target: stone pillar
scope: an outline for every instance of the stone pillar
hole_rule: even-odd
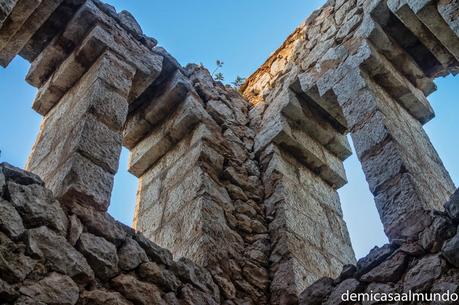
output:
[[[272,281],[270,286],[271,304],[293,304],[302,290],[322,276],[337,276],[344,265],[354,263],[355,259],[346,225],[344,221],[337,189],[347,183],[342,161],[352,153],[346,138],[342,132],[345,128],[338,114],[312,94],[306,95],[301,89],[298,80],[288,89],[278,94],[265,109],[262,116],[257,119],[255,114],[261,105],[255,105],[253,112],[252,122],[259,120],[259,130],[255,139],[255,150],[262,166],[266,211],[272,245],[270,260],[270,269]]]
[[[459,66],[455,49],[458,39],[451,29],[446,29],[447,23],[440,16],[435,7],[425,8],[429,1],[388,1],[388,8],[383,1],[367,17],[357,33],[363,39],[353,45],[346,60],[338,68],[326,72],[317,83],[321,94],[335,96],[335,100],[341,105],[352,134],[354,144],[382,220],[387,235],[392,239],[403,239],[416,238],[417,233],[430,223],[429,210],[443,210],[443,205],[454,191],[455,187],[447,171],[425,132],[421,126],[435,116],[426,96],[436,88],[431,77],[457,71]],[[409,41],[418,43],[408,45]]]
[[[74,78],[74,74],[81,71],[82,66],[70,57],[60,68],[53,78],[48,82],[49,86],[42,87],[35,102],[34,107],[46,112],[40,131],[27,164],[26,169],[38,174],[46,183],[47,187],[52,190],[57,197],[69,202],[75,202],[92,206],[100,210],[106,210],[109,204],[114,176],[117,171],[122,142],[121,130],[127,114],[128,105],[127,98],[135,70],[121,60],[114,53],[104,52],[81,78],[58,99],[55,105],[50,108],[47,104],[51,99],[42,97],[49,94],[54,95],[53,88],[66,88],[65,82]],[[87,52],[95,51],[88,48]]]
[[[39,89],[32,108],[44,116],[40,131],[26,167],[41,177],[56,196],[67,203],[78,202],[104,211],[108,208],[114,176],[118,168],[118,161],[122,144],[122,130],[127,116],[129,105],[142,95],[146,88],[150,86],[160,74],[163,57],[155,52],[153,40],[145,36],[133,17],[120,18],[116,12],[103,4],[90,1],[77,0],[70,3],[60,0],[41,1],[27,0],[2,2],[2,12],[9,12],[0,25],[0,65],[7,66],[17,53],[32,62],[31,67],[26,78],[28,82]]]

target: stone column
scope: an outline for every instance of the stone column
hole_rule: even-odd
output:
[[[350,155],[350,147],[344,134],[345,128],[342,124],[342,118],[320,98],[312,93],[308,95],[302,91],[298,80],[290,88],[279,93],[273,98],[261,117],[256,119],[256,111],[263,105],[256,105],[253,111],[253,122],[259,120],[259,130],[255,139],[255,149],[263,169],[263,181],[265,189],[265,204],[272,246],[270,259],[271,285],[271,304],[293,304],[302,290],[319,278],[325,276],[336,277],[344,265],[354,263],[355,257],[341,209],[339,197],[336,190],[347,182],[342,161]]]
[[[363,39],[355,43],[349,51],[349,57],[337,68],[322,75],[317,85],[321,94],[334,95],[336,100],[341,106],[352,133],[353,141],[379,212],[387,235],[392,239],[403,239],[416,238],[417,233],[430,223],[429,210],[442,210],[443,206],[455,189],[453,182],[424,130],[422,125],[435,116],[426,96],[436,88],[431,79],[438,75],[445,75],[458,69],[456,45],[459,40],[429,1],[388,1],[389,8],[382,1],[367,17],[356,35]],[[416,40],[416,44],[407,44]]]
[[[83,67],[71,56],[59,69],[50,80],[47,86],[41,88],[34,105],[36,109],[46,112],[40,131],[27,164],[26,169],[38,174],[46,183],[47,187],[52,190],[57,197],[69,202],[76,202],[92,206],[100,210],[106,210],[109,204],[114,176],[117,171],[122,142],[121,130],[127,114],[128,105],[127,98],[135,70],[121,60],[113,52],[104,52],[80,79],[75,82],[51,108],[47,104],[51,99],[41,97],[54,94],[53,88],[67,88],[65,82],[74,78],[74,74],[80,72]],[[85,52],[95,52],[89,49]]]
[[[56,196],[67,203],[77,202],[105,211],[109,204],[114,175],[118,168],[118,161],[122,144],[122,131],[129,107],[158,77],[162,68],[163,57],[154,51],[155,42],[144,35],[135,20],[129,16],[122,19],[113,10],[101,3],[78,0],[70,4],[61,0],[40,1],[28,0],[2,2],[2,11],[9,13],[0,25],[0,64],[6,66],[18,53],[32,63],[26,78],[28,82],[39,89],[32,108],[44,116],[40,131],[26,167],[41,177]]]

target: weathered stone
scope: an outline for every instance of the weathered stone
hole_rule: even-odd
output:
[[[111,282],[115,289],[121,293],[124,297],[130,300],[136,304],[143,305],[148,305],[152,304],[165,305],[165,301],[161,297],[160,291],[155,285],[143,282],[138,280],[134,277],[130,275],[121,274],[113,279]]]
[[[22,296],[18,298],[14,304],[17,305],[46,305],[45,303],[33,300],[32,298],[24,296]]]
[[[347,279],[338,285],[329,296],[326,301],[322,304],[327,305],[338,305],[345,304],[348,302],[343,300],[342,296],[347,293],[351,293],[350,294],[359,292],[363,289],[363,285],[358,281],[355,279]]]
[[[36,263],[34,260],[24,254],[23,247],[19,247],[14,244],[7,236],[0,232],[0,270],[1,278],[10,283],[14,283],[23,281],[32,271]]]
[[[450,217],[457,223],[459,223],[459,188],[453,195],[449,201],[445,204],[445,209]]]
[[[97,236],[101,236],[113,243],[117,246],[120,246],[124,241],[126,237],[126,232],[118,222],[111,216],[108,213],[96,211],[95,209],[90,208],[79,205],[75,205],[71,207],[71,212],[78,216],[81,221],[89,233],[91,233]]]
[[[381,247],[374,247],[366,257],[360,259],[357,263],[357,273],[360,275],[366,273],[378,265],[382,262],[394,252],[394,245],[387,244]]]
[[[1,279],[0,280],[0,300],[6,301],[7,302],[11,302],[18,298],[19,295],[17,291],[15,291],[14,287],[10,285]]]
[[[90,281],[94,278],[94,274],[83,255],[77,251],[67,242],[65,238],[43,226],[39,228],[28,230],[28,251],[34,255],[46,259],[46,265],[52,270],[62,273],[71,277],[78,283],[86,283]]]
[[[7,181],[11,180],[18,184],[23,185],[37,184],[43,186],[44,186],[44,182],[41,180],[39,176],[29,172],[27,172],[19,168],[13,166],[7,163],[3,162],[4,163],[0,163],[0,171],[3,175],[6,180]]]
[[[183,282],[192,284],[204,292],[212,295],[216,301],[220,299],[219,291],[217,285],[213,281],[211,276],[208,271],[196,265],[192,262],[185,258],[181,258],[171,266],[174,272]]]
[[[445,257],[448,262],[457,268],[459,268],[459,233],[458,233],[451,239],[445,243],[441,251],[442,255]]]
[[[396,288],[392,287],[390,284],[376,283],[370,283],[367,287],[365,291],[367,293],[375,294],[377,293],[388,295],[396,292]],[[381,303],[376,301],[368,300],[369,301],[364,301],[363,300],[362,305],[371,305]]]
[[[360,280],[364,282],[378,282],[382,283],[391,282],[397,282],[401,277],[407,266],[408,260],[406,254],[402,252],[399,252],[390,257],[367,273],[361,276]]]
[[[77,216],[76,215],[72,215],[68,217],[69,221],[69,227],[67,237],[67,239],[70,244],[70,245],[75,246],[81,235],[83,231],[83,226],[81,222]]]
[[[158,263],[159,263],[163,264],[167,266],[171,266],[173,262],[172,255],[169,251],[160,247],[145,237],[142,233],[139,232],[135,234],[134,238],[145,251],[149,258]]]
[[[21,218],[19,214],[10,202],[8,202],[0,198],[0,230],[6,234],[12,239],[16,239],[22,235],[25,231],[25,229]]]
[[[118,258],[117,253],[116,246],[101,237],[96,236],[90,233],[83,233],[80,237],[78,244],[78,248],[80,252],[84,255],[97,276],[105,280],[110,279],[118,273]]]
[[[57,231],[61,235],[65,236],[67,232],[68,220],[58,201],[54,199],[53,194],[48,190],[41,186],[36,184],[26,185],[20,185],[13,182],[8,182],[8,190],[10,194],[12,203],[14,206],[22,216],[24,222],[27,227],[36,227],[45,225]]]
[[[441,259],[438,255],[431,255],[423,258],[419,260],[413,268],[408,271],[404,278],[404,290],[407,291],[411,290],[414,291],[423,291],[430,288],[433,282],[442,274],[443,266]]]
[[[180,298],[182,302],[182,304],[187,305],[201,304],[204,305],[217,305],[218,303],[211,297],[205,294],[200,291],[193,288],[191,287],[193,286],[186,284],[183,289],[182,287]]]
[[[157,264],[153,262],[148,262],[140,265],[138,272],[139,276],[144,280],[155,284],[167,292],[171,291],[176,292],[179,287],[181,286],[181,282],[177,278],[172,272],[166,269],[161,267]]]
[[[129,271],[137,268],[140,264],[148,261],[148,258],[144,250],[139,245],[137,242],[130,238],[127,238],[124,245],[118,250],[119,264],[120,269],[125,271]]]
[[[299,299],[299,305],[319,305],[323,303],[327,298],[330,294],[334,288],[334,282],[331,278],[324,278],[320,279],[306,289],[300,294]]]
[[[132,303],[126,300],[120,293],[116,292],[110,292],[103,290],[93,290],[91,291],[84,291],[80,296],[79,303],[77,304],[86,305],[132,305]]]
[[[420,243],[424,249],[433,253],[440,251],[442,247],[444,242],[452,237],[456,234],[456,226],[452,224],[450,220],[444,217],[436,216],[433,220],[432,224],[423,231],[420,235]]]
[[[127,28],[133,32],[138,35],[142,35],[143,34],[142,30],[140,26],[132,15],[128,11],[122,10],[118,15],[120,22]]]
[[[342,281],[352,277],[354,277],[355,273],[356,273],[357,269],[355,265],[345,265],[342,270],[341,273],[337,279],[336,282],[342,282]]]
[[[48,276],[34,284],[29,286],[24,286],[20,288],[20,293],[29,297],[37,301],[52,305],[52,304],[73,305],[77,303],[79,296],[79,288],[70,277],[53,272]]]

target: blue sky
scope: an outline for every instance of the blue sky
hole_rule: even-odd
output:
[[[190,62],[202,63],[211,69],[215,66],[215,60],[219,59],[225,62],[222,71],[227,81],[233,81],[237,75],[245,77],[251,74],[315,8],[319,7],[324,1],[289,0],[288,2],[275,0],[243,0],[221,1],[210,0],[190,1],[179,0],[159,1],[138,0],[132,1],[111,0],[106,2],[115,5],[118,11],[124,9],[130,11],[137,18],[145,33],[153,37],[184,65]],[[41,117],[32,110],[31,106],[36,90],[28,85],[24,80],[29,64],[20,58],[16,58],[7,69],[0,68],[0,148],[2,152],[0,159],[22,167],[25,163],[39,128]],[[375,245],[383,245],[386,240],[374,203],[373,198],[368,189],[360,164],[354,155],[345,162],[349,183],[339,191],[342,199],[343,210],[357,257],[363,256]],[[457,100],[458,77],[449,77],[436,80],[439,90],[433,94],[429,98],[438,116],[426,125],[426,129],[456,184],[459,184],[459,146],[457,140],[457,118],[459,114],[459,104]],[[136,178],[127,173],[127,164],[128,152],[123,150],[119,172],[116,177],[110,212],[116,219],[131,225],[135,203]]]

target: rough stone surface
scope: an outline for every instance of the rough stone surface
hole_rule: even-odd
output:
[[[25,79],[39,90],[32,107],[45,118],[27,164],[28,173],[5,163],[0,164],[0,302],[9,304],[171,304],[278,305],[313,304],[342,304],[342,292],[444,291],[457,289],[458,194],[450,177],[422,127],[435,114],[426,97],[435,90],[434,77],[459,73],[458,1],[329,0],[299,27],[238,90],[215,80],[201,64],[183,67],[154,40],[146,36],[132,14],[94,0],[5,0],[0,3],[0,65],[7,66],[18,53],[32,64]],[[337,191],[347,182],[343,161],[352,153],[346,135],[350,134],[391,244],[373,250],[356,264]],[[107,212],[122,145],[130,149],[129,171],[140,178],[133,229],[118,223]]]
[[[62,304],[69,305],[82,304],[86,305],[187,304],[221,304],[217,286],[209,272],[190,261],[174,262],[170,253],[147,239],[140,233],[117,222],[105,213],[94,210],[89,214],[87,207],[75,205],[72,210],[62,208],[62,204],[51,195],[40,196],[39,209],[25,209],[20,213],[14,214],[16,202],[22,202],[22,206],[35,205],[38,199],[32,196],[26,197],[20,192],[8,192],[8,196],[0,197],[2,216],[16,215],[1,221],[0,232],[0,303],[20,305],[55,305]],[[56,230],[55,222],[50,222],[38,227],[33,223],[24,220],[43,215],[42,207],[47,206],[53,211],[61,211],[69,221],[68,234],[61,235]],[[29,177],[33,177],[28,173],[15,168],[15,174],[6,176],[5,185],[14,185],[15,190],[34,185],[43,188],[42,183],[30,183]],[[50,194],[44,189],[37,194]],[[195,299],[202,303],[193,303]]]

